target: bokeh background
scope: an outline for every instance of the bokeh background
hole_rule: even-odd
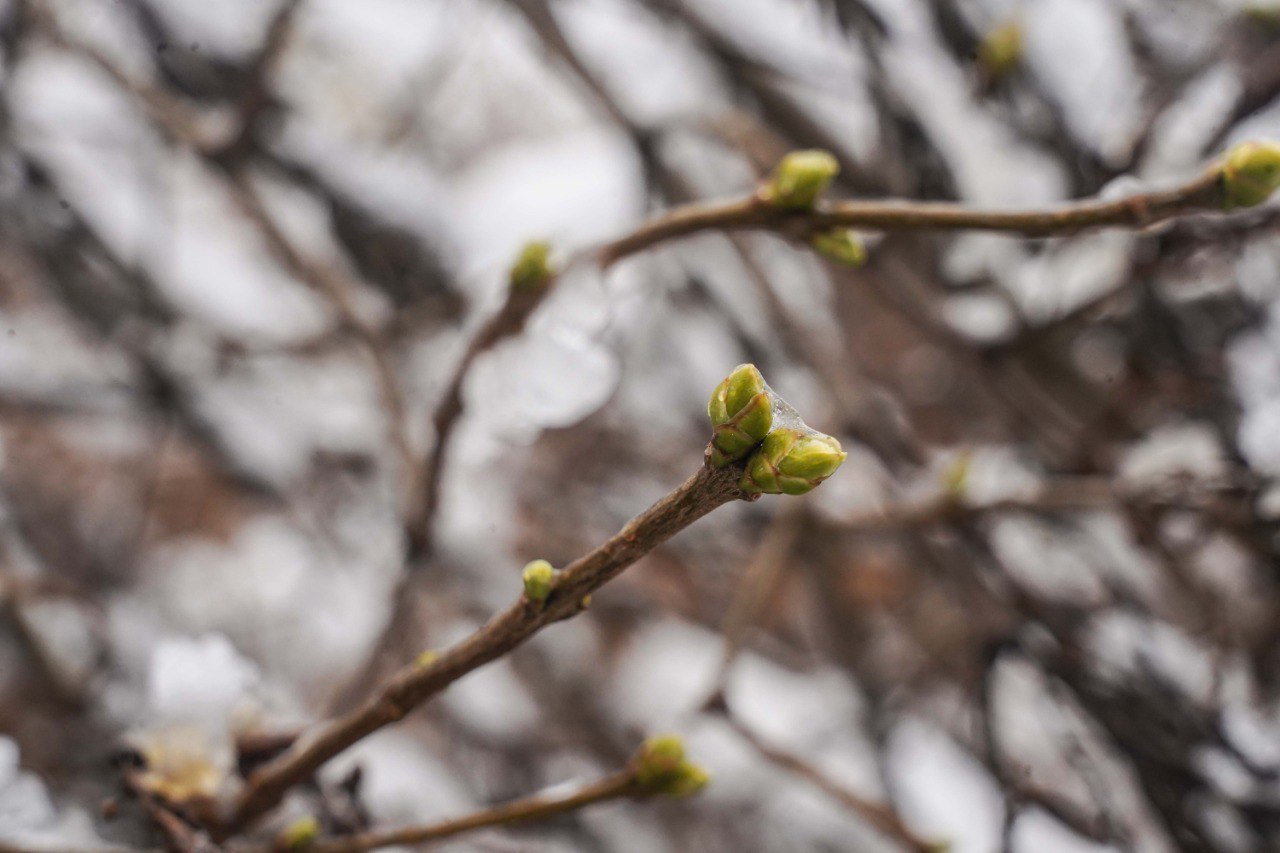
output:
[[[459,683],[414,716],[344,754],[266,826],[317,813],[328,831],[421,822],[618,768],[647,733],[677,730],[715,780],[696,800],[610,804],[544,824],[464,837],[458,850],[901,850],[857,809],[858,797],[896,811],[913,833],[963,851],[1280,850],[1280,539],[1280,246],[1275,208],[1046,241],[977,234],[869,235],[870,263],[850,272],[770,234],[702,235],[601,270],[576,264],[518,334],[483,352],[463,377],[463,413],[446,454],[429,551],[408,559],[405,486],[435,442],[431,418],[474,332],[505,298],[507,267],[525,240],[548,239],[565,258],[682,201],[746,195],[788,149],[826,147],[843,166],[833,194],[1031,207],[1179,182],[1238,140],[1280,136],[1280,4],[1192,0],[1,0],[0,26],[0,840],[75,849],[158,844],[153,828],[119,798],[121,748],[164,757],[194,789],[225,796],[251,739],[295,730],[346,706],[395,665],[466,634],[518,594],[520,566],[538,556],[561,566],[600,542],[700,464],[708,392],[735,364],[752,360],[813,425],[839,437],[850,455],[841,472],[811,495],[727,507],[680,534],[595,597],[589,612]]]

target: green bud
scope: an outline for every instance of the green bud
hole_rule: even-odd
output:
[[[651,738],[644,743],[633,760],[637,784],[647,793],[681,797],[696,793],[708,784],[710,776],[704,769],[687,760],[681,738],[675,735],[662,735]]]
[[[423,651],[416,657],[415,662],[418,667],[427,667],[435,663],[439,658],[439,652],[429,649]]]
[[[739,487],[748,494],[779,494],[800,495],[810,491],[837,470],[847,456],[836,439],[818,432],[801,428],[783,427],[771,431],[750,458]]]
[[[1274,30],[1280,28],[1280,4],[1274,3],[1254,3],[1243,8],[1243,14],[1252,22],[1269,30]]]
[[[1266,201],[1275,190],[1280,187],[1280,146],[1272,142],[1243,142],[1228,151],[1222,160],[1221,175],[1224,193],[1224,209],[1255,206]]]
[[[555,581],[555,570],[549,562],[540,559],[532,561],[525,566],[522,575],[525,598],[530,601],[539,602],[544,601],[550,593]]]
[[[550,260],[551,248],[549,243],[541,241],[534,241],[525,244],[510,270],[509,281],[512,292],[533,292],[541,289],[549,283],[555,272]]]
[[[865,247],[856,232],[851,229],[838,228],[830,231],[815,234],[810,239],[811,247],[824,257],[833,262],[853,267],[858,267],[864,264],[867,256]]]
[[[1020,26],[1015,22],[1009,22],[989,31],[978,48],[978,62],[991,78],[998,79],[1006,76],[1016,68],[1022,57],[1022,35]]]
[[[776,166],[771,180],[762,190],[763,199],[778,207],[793,209],[810,209],[839,172],[839,166],[834,156],[823,150],[806,150],[789,153]]]
[[[302,850],[310,846],[318,837],[320,833],[320,824],[314,816],[306,816],[293,822],[283,829],[278,837],[278,848],[289,850]]]
[[[718,469],[747,456],[767,435],[773,420],[773,401],[767,385],[757,368],[749,363],[739,366],[715,388],[708,405],[708,414],[713,429],[711,463]]]
[[[942,482],[945,493],[955,498],[963,497],[966,492],[970,473],[972,466],[972,453],[968,451],[963,451],[954,458],[943,472]]]

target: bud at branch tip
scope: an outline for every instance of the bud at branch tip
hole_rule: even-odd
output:
[[[550,258],[551,248],[549,243],[542,241],[532,241],[524,245],[512,266],[509,275],[509,282],[512,291],[522,293],[535,292],[545,287],[556,274]]]
[[[675,735],[659,735],[646,740],[633,759],[633,766],[637,783],[644,793],[680,797],[698,792],[708,784],[710,777],[707,771],[687,760],[681,738]]]
[[[1268,141],[1240,143],[1229,150],[1221,161],[1220,170],[1223,193],[1223,206],[1227,209],[1256,206],[1266,201],[1280,185],[1280,144]]]
[[[739,486],[747,495],[764,494],[778,494],[799,495],[809,492],[836,471],[847,456],[836,438],[805,428],[783,427],[771,431],[750,458]]]
[[[711,459],[713,467],[721,468],[748,455],[766,436],[773,422],[773,399],[768,387],[758,369],[749,363],[739,366],[716,387],[709,401],[708,414],[713,429]]]

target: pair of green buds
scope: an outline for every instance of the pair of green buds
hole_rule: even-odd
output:
[[[743,459],[748,460],[739,487],[748,495],[771,494],[801,495],[810,491],[835,472],[847,456],[837,439],[809,428],[787,403],[771,390],[754,364],[742,364],[717,386],[709,401],[708,412],[713,430],[710,457],[712,467],[721,468]]]
[[[704,769],[687,759],[682,739],[675,735],[658,735],[646,740],[631,761],[637,784],[644,793],[678,797],[688,796],[699,791],[709,783],[710,776]]]
[[[759,190],[759,199],[774,207],[794,211],[812,210],[820,197],[839,173],[839,163],[829,151],[816,149],[790,152],[776,166],[770,178]],[[834,228],[812,234],[809,238],[809,245],[819,254],[836,263],[855,267],[860,266],[866,261],[866,250],[858,233],[848,228]]]

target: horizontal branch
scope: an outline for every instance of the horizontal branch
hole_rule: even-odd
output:
[[[809,209],[790,210],[773,206],[756,195],[735,201],[681,206],[646,223],[632,233],[602,245],[597,251],[598,262],[605,267],[669,240],[691,236],[709,230],[727,231],[766,230],[801,239],[834,228],[853,228],[873,231],[964,230],[1000,231],[1039,237],[1070,234],[1093,228],[1112,227],[1142,228],[1181,215],[1222,210],[1224,203],[1223,172],[1218,164],[1186,183],[1170,189],[1141,193],[1114,200],[1089,199],[1042,210],[979,210],[961,204],[894,200],[832,201]]]
[[[745,467],[740,463],[716,469],[706,464],[678,488],[639,515],[599,547],[563,568],[549,597],[538,603],[523,597],[466,638],[425,663],[416,663],[401,670],[358,708],[321,726],[312,736],[304,736],[292,749],[253,773],[221,829],[223,837],[243,827],[279,803],[287,790],[310,777],[320,766],[361,739],[393,723],[465,675],[510,652],[546,626],[578,614],[584,607],[584,599],[654,548],[711,511],[734,500],[746,499],[738,484]]]
[[[385,847],[418,844],[450,838],[474,830],[541,820],[607,801],[643,794],[634,768],[628,768],[568,793],[560,794],[543,793],[484,809],[469,815],[436,823],[389,830],[366,832],[336,839],[318,841],[306,847],[307,853],[360,853]]]

